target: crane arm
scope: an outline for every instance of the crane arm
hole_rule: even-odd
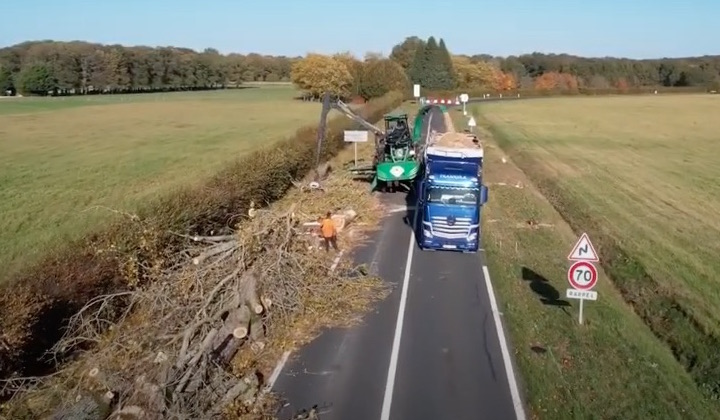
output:
[[[367,129],[375,134],[378,141],[385,137],[385,132],[370,123],[352,111],[346,104],[339,100],[332,102],[330,98],[330,94],[326,92],[323,97],[323,103],[320,120],[317,132],[317,146],[315,163],[316,167],[320,164],[320,158],[322,146],[326,132],[327,120],[327,116],[331,109],[335,109],[342,113],[349,118],[355,121]],[[318,177],[317,170],[316,172],[316,178]]]
[[[361,117],[354,113],[350,107],[340,100],[338,100],[330,106],[335,109],[339,111],[345,115],[349,118],[355,121],[370,131],[371,131],[377,136],[382,137],[386,134],[383,131]]]

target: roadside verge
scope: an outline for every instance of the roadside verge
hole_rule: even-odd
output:
[[[484,178],[490,189],[490,197],[483,216],[483,240],[498,299],[498,304],[509,330],[529,409],[528,418],[712,418],[716,413],[704,398],[690,377],[675,360],[671,351],[657,339],[627,303],[601,270],[598,287],[599,300],[585,304],[585,325],[577,325],[577,303],[565,299],[567,262],[566,257],[577,238],[576,234],[524,173],[513,162],[514,155],[506,154],[491,135],[480,113],[476,111],[477,129],[485,150]],[[467,124],[462,114],[452,109],[458,129]]]

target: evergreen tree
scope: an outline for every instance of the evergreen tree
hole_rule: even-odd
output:
[[[418,48],[408,72],[409,78],[413,83],[419,83],[424,89],[431,90],[453,90],[456,86],[456,79],[450,54],[443,40],[438,43],[432,35],[423,46]]]
[[[420,45],[415,53],[411,64],[408,70],[408,77],[412,83],[419,84],[425,88],[426,79],[428,64],[428,57],[426,52],[427,48],[427,44]]]
[[[449,90],[454,89],[457,85],[456,74],[453,65],[452,59],[450,54],[443,39],[440,39],[439,46],[439,57],[438,59],[442,66],[442,89]]]
[[[7,91],[13,91],[14,89],[13,77],[12,73],[8,67],[0,65],[0,96],[5,95]]]
[[[425,71],[424,86],[429,90],[438,90],[440,83],[439,83],[442,78],[442,75],[438,74],[442,69],[438,60],[439,52],[439,47],[435,38],[432,36],[429,37],[424,51],[423,52],[425,63]]]

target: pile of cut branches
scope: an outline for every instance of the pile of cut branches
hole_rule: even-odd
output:
[[[370,279],[363,285],[356,277],[350,281],[348,271],[330,271],[332,260],[328,254],[316,252],[314,236],[308,234],[296,211],[301,199],[277,209],[250,210],[252,217],[239,225],[232,235],[202,237],[182,235],[188,247],[171,256],[155,279],[129,291],[96,297],[74,315],[64,336],[52,350],[56,358],[66,360],[69,353],[81,355],[53,375],[41,378],[18,378],[0,382],[0,393],[16,395],[13,418],[34,417],[51,413],[44,408],[55,406],[54,415],[77,419],[134,418],[216,418],[224,413],[246,414],[263,410],[258,401],[264,377],[263,364],[276,357],[279,349],[300,340],[291,331],[301,316],[331,317],[344,310],[352,312],[352,297],[369,304],[373,298],[367,295],[382,289],[378,280]],[[337,201],[337,197],[322,193],[311,201]],[[319,192],[296,193],[301,196],[313,196]]]

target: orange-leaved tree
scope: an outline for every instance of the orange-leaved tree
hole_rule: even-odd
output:
[[[343,98],[350,96],[353,79],[351,74],[347,67],[342,61],[326,55],[310,53],[293,64],[291,72],[291,80],[298,88],[306,92],[311,96],[315,98],[321,97],[325,92],[329,92],[334,95]]]
[[[615,85],[618,90],[623,93],[627,93],[629,89],[629,83],[623,76],[616,81]]]
[[[576,77],[568,73],[552,72],[547,72],[539,76],[535,79],[534,86],[535,90],[545,90],[576,91],[578,88],[578,81]]]
[[[503,72],[499,69],[495,69],[494,88],[497,91],[508,91],[513,90],[517,88],[517,81],[515,77],[512,73],[507,73]]]

